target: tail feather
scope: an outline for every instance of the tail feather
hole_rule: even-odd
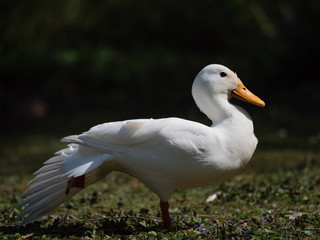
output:
[[[73,143],[69,144],[69,148],[64,149],[56,153],[57,155],[51,158],[44,163],[44,166],[35,172],[36,177],[28,183],[29,187],[22,196],[26,198],[16,207],[19,208],[24,207],[17,217],[16,221],[24,217],[20,224],[21,225],[38,220],[40,218],[50,212],[82,190],[77,185],[67,184],[70,179],[78,174],[85,174],[86,178],[85,179],[84,188],[106,176],[111,171],[107,169],[97,168],[102,164],[106,158],[106,155],[102,153],[85,146],[80,146],[77,144]],[[73,136],[67,139],[70,140],[75,140],[77,136]],[[69,188],[68,192],[65,190]]]

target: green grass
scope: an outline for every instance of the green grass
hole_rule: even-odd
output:
[[[158,197],[136,180],[124,174],[118,173],[112,173],[105,179],[83,191],[68,202],[62,205],[52,213],[32,224],[17,228],[13,220],[19,211],[13,207],[21,201],[19,197],[26,188],[26,183],[33,178],[31,173],[39,168],[43,162],[64,145],[58,142],[58,138],[53,134],[26,134],[22,136],[8,136],[0,141],[1,146],[0,157],[2,167],[0,171],[0,239],[50,239],[54,238],[79,239],[194,239],[198,238],[229,239],[316,239],[320,238],[320,173],[320,155],[314,145],[300,149],[292,147],[270,148],[263,148],[263,144],[277,140],[264,135],[261,142],[262,147],[257,151],[248,167],[242,174],[220,185],[193,189],[179,189],[173,195],[170,202],[170,210],[174,223],[175,232],[167,233],[162,227]],[[217,193],[217,199],[210,203],[206,203],[206,198],[213,193]]]

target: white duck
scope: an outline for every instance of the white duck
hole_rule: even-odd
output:
[[[235,73],[221,65],[212,64],[207,66],[196,76],[192,88],[192,94],[199,109],[213,121],[211,127],[195,122],[178,118],[150,119],[141,119],[107,123],[95,126],[83,134],[66,137],[61,141],[70,143],[69,147],[60,151],[52,158],[45,162],[43,167],[36,172],[36,176],[29,184],[30,186],[23,195],[25,199],[18,207],[26,206],[20,213],[16,219],[27,216],[21,223],[21,225],[34,221],[48,213],[86,187],[103,178],[113,171],[121,171],[138,179],[159,196],[164,227],[172,232],[172,225],[168,211],[169,206],[168,200],[175,189],[187,187],[196,187],[220,183],[240,172],[247,164],[254,152],[258,141],[254,135],[252,119],[244,109],[229,102],[232,96],[262,107],[266,104],[246,89]]]

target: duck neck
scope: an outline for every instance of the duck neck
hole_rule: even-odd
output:
[[[232,115],[232,109],[234,109],[234,106],[228,101],[227,96],[215,96],[214,98],[213,96],[213,101],[210,101],[210,107],[209,105],[207,109],[210,111],[205,112],[205,113],[209,119],[211,119],[213,125],[217,125],[223,121],[228,118]]]

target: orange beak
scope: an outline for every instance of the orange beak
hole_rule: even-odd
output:
[[[236,89],[231,92],[231,96],[232,96],[246,102],[262,107],[266,106],[265,105],[264,101],[263,101],[258,97],[249,91],[243,84],[239,78],[238,79],[238,85]]]

